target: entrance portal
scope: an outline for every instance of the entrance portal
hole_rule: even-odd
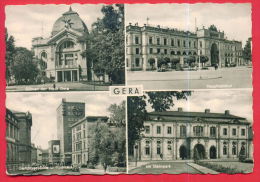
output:
[[[201,144],[196,144],[194,147],[194,157],[193,155],[194,159],[205,159],[205,149],[203,145]]]
[[[210,149],[210,159],[216,159],[217,158],[216,154],[216,150],[215,146],[211,146]]]
[[[213,43],[211,47],[211,66],[219,65],[219,51],[216,44],[217,43]]]
[[[186,147],[182,145],[179,150],[180,156],[180,157],[182,160],[187,159],[188,155],[187,157],[187,151]]]

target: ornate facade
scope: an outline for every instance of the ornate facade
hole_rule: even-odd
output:
[[[44,70],[43,75],[57,82],[71,82],[78,81],[81,79],[86,79],[91,80],[92,78],[91,67],[88,63],[85,57],[82,56],[83,51],[85,51],[87,47],[85,41],[79,41],[84,34],[88,34],[88,30],[85,24],[79,16],[77,12],[74,12],[70,7],[69,11],[65,12],[61,17],[56,20],[53,26],[50,38],[37,37],[32,40],[32,49],[34,53],[36,59],[41,60],[41,66]]]
[[[136,160],[170,160],[193,159],[195,156],[200,159],[216,159],[220,158],[225,159],[225,158],[236,159],[241,155],[248,157],[252,157],[252,141],[250,135],[250,123],[244,118],[232,115],[227,109],[224,113],[211,113],[209,109],[206,109],[205,112],[183,112],[181,107],[176,111],[152,112],[148,114],[150,119],[144,122],[144,129],[143,136],[140,141],[137,142],[134,148],[134,156]]]
[[[166,62],[171,63],[177,62],[184,65],[186,59],[190,56],[195,56],[197,65],[201,67],[201,62],[199,58],[199,55],[208,57],[208,61],[203,65],[208,66],[213,66],[224,67],[234,65],[238,66],[244,64],[242,57],[242,43],[238,41],[234,41],[229,40],[225,37],[225,33],[218,30],[213,26],[207,29],[203,27],[202,29],[197,29],[195,33],[187,31],[181,31],[176,29],[164,28],[158,26],[156,27],[148,25],[141,26],[129,24],[126,28],[126,58],[127,68],[130,70],[149,70],[158,67],[158,59],[163,58]]]

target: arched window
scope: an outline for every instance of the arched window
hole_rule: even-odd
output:
[[[181,55],[181,52],[179,51],[177,51],[177,55]]]
[[[187,55],[185,51],[184,50],[183,55]]]
[[[73,42],[69,40],[66,41],[64,41],[60,46],[61,51],[63,49],[69,49],[74,48],[74,42]]]
[[[171,55],[175,55],[175,51],[171,51]]]
[[[42,60],[43,59],[47,59],[47,54],[44,50],[44,52],[42,52],[40,56]]]
[[[227,155],[227,146],[225,144],[223,147],[223,155]]]
[[[237,146],[233,145],[232,150],[232,155],[236,155],[236,147]]]
[[[203,127],[201,126],[194,126],[193,128],[194,136],[203,136]]]

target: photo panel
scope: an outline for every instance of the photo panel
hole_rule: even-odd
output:
[[[126,102],[125,97],[110,97],[108,93],[104,92],[89,92],[84,94],[80,92],[52,93],[7,93],[6,106],[6,140],[7,146],[6,161],[7,175],[72,175],[93,174],[97,175],[112,174],[122,174],[126,173],[126,145],[125,108]]]
[[[244,90],[222,90],[192,91],[160,91],[146,92],[143,97],[127,97],[128,155],[128,174],[179,174],[183,173],[196,174],[216,174],[225,173],[229,174],[246,173],[251,173],[254,167],[253,160],[253,131],[252,127],[253,123],[252,104],[252,89]]]
[[[129,4],[125,5],[126,21],[126,53],[127,85],[143,85],[144,90],[209,89],[252,88],[252,67],[251,50],[252,38],[251,30],[252,26],[251,17],[251,3],[225,3],[221,4],[213,3],[179,4],[173,3],[171,4]]]
[[[6,92],[33,91],[108,91],[110,85],[125,85],[125,59],[124,10],[124,4],[113,4],[109,5],[101,4],[86,4],[56,5],[52,4],[40,5],[32,4],[30,5],[9,5],[5,7],[5,11],[6,19],[5,23],[6,31],[6,44],[8,45],[6,49]]]

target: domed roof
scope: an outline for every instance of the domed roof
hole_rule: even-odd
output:
[[[70,7],[69,11],[65,12],[61,17],[56,20],[53,26],[51,36],[52,34],[52,36],[56,34],[66,27],[69,28],[73,29],[80,32],[88,32],[87,26],[85,24],[79,16],[77,12],[73,11],[71,7]]]

